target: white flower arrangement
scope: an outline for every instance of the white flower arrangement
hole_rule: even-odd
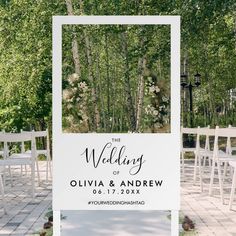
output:
[[[155,92],[158,93],[160,92],[160,88],[157,86],[151,85],[149,88],[149,93],[151,93],[151,94]]]
[[[68,77],[68,81],[70,85],[72,85],[76,83],[79,79],[79,75],[75,73],[74,73],[69,76]]]

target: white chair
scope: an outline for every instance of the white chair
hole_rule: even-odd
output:
[[[0,134],[0,142],[4,143],[4,158],[0,160],[0,167],[3,167],[3,177],[5,181],[6,172],[5,169],[8,166],[12,167],[13,166],[19,166],[26,165],[30,166],[31,172],[31,191],[32,197],[34,200],[35,194],[35,160],[36,154],[35,143],[35,139],[33,135],[25,133],[7,133],[3,134]],[[8,148],[7,149],[8,144],[13,143],[20,143],[24,141],[30,141],[32,150],[31,155],[27,154],[24,158],[20,157],[19,157],[17,153],[10,154],[8,158],[7,156],[7,152]]]
[[[236,146],[232,146],[231,141],[229,136],[227,139],[227,149],[229,153],[231,153],[235,151],[236,151]],[[228,127],[230,129],[234,129],[236,133],[236,127],[232,127],[230,124]]]
[[[22,158],[22,159],[24,158],[29,159],[31,156],[31,151],[29,152],[25,152],[25,141],[22,141],[21,144],[21,152],[19,153],[14,153],[9,156],[10,155],[6,155],[6,159],[10,158],[11,159],[17,159]],[[37,171],[38,184],[40,184],[39,165],[38,167],[37,157],[35,162]],[[22,165],[21,166],[21,176],[23,176],[23,166],[24,166],[25,173],[27,176],[27,165]],[[28,133],[28,135],[31,135],[31,132],[25,132],[23,133]],[[11,177],[11,170],[9,167],[9,171]],[[8,147],[8,145],[5,146]],[[22,131],[21,132],[22,134]],[[12,182],[12,179],[11,180]]]
[[[7,214],[7,212],[5,200],[5,193],[3,181],[3,168],[0,168],[0,189],[2,201],[3,211],[4,209],[4,214]]]
[[[0,156],[2,156],[3,158],[4,154],[4,144],[2,148],[0,151]],[[0,132],[0,134],[2,134],[6,132],[4,130]]]
[[[2,158],[7,158],[9,155],[9,150],[7,145],[5,145],[7,144],[3,142],[2,145],[2,149],[0,151],[0,156],[4,157]],[[0,134],[5,134],[6,133],[4,129],[3,131],[0,132]],[[6,150],[3,149],[6,148]]]
[[[190,135],[195,136],[195,140],[196,139],[197,133],[198,128],[187,128],[181,127],[181,151],[182,169],[182,174],[183,178],[185,174],[184,161],[184,157],[185,153],[193,153],[194,155],[194,184],[196,181],[196,172],[197,166],[196,149],[196,144],[195,147],[184,147],[183,138],[184,135],[188,136]]]
[[[229,164],[232,168],[233,166],[234,171],[233,174],[232,183],[230,197],[229,206],[229,210],[233,209],[232,208],[232,206],[234,198],[235,191],[236,185],[236,161],[230,161]]]
[[[229,206],[229,210],[233,209],[232,208],[232,206],[234,198],[235,191],[236,185],[236,160],[234,161],[230,161],[229,164],[232,169],[233,169],[232,182],[230,197]],[[228,152],[232,154],[236,151],[236,147],[231,145],[230,138],[227,139],[227,144]],[[236,127],[231,127],[233,126],[229,125],[229,128],[234,129],[235,129],[236,132]]]
[[[202,192],[203,190],[203,182],[202,161],[203,163],[203,167],[206,167],[206,158],[208,158],[208,162],[210,167],[211,165],[211,160],[213,156],[213,150],[210,149],[210,137],[214,137],[215,135],[215,129],[210,129],[209,125],[207,128],[202,128],[198,127],[197,135],[196,152],[196,157],[198,164],[199,168],[200,186]],[[204,140],[204,147],[202,148],[200,144],[200,141],[202,137]]]
[[[32,133],[32,134],[36,140],[36,164],[38,177],[39,183],[40,181],[40,173],[39,175],[40,169],[39,171],[38,156],[40,155],[44,155],[46,158],[46,181],[48,181],[50,175],[51,178],[52,176],[51,162],[50,147],[50,142],[48,129],[44,130],[46,131],[21,131],[24,133]],[[37,139],[39,139],[40,138],[44,138],[45,140],[46,145],[46,149],[37,149]],[[31,150],[27,150],[26,153],[31,153]],[[24,148],[24,144],[23,142],[22,147]],[[24,149],[23,148],[23,153],[25,151]]]
[[[213,152],[212,163],[211,177],[210,182],[209,195],[212,195],[215,174],[215,170],[217,170],[218,175],[218,179],[220,190],[221,200],[224,205],[223,181],[221,170],[221,164],[227,165],[229,162],[234,161],[236,160],[236,156],[232,155],[229,151],[228,145],[226,145],[226,150],[225,152],[219,149],[219,138],[222,137],[227,139],[226,143],[228,144],[228,140],[232,138],[236,138],[236,131],[235,129],[227,128],[220,128],[217,126],[215,130],[214,150]]]
[[[39,138],[41,137],[46,139],[46,149],[37,149],[36,147],[36,153],[38,157],[38,155],[42,155],[46,156],[46,180],[47,182],[50,174],[51,179],[52,177],[52,171],[51,162],[50,147],[50,143],[49,132],[47,128],[46,131],[35,131],[35,138]]]
[[[0,156],[4,157],[2,158],[4,159],[8,157],[9,155],[9,151],[8,147],[5,142],[3,143],[2,144],[2,149],[0,151]],[[11,172],[10,165],[8,168],[10,176],[11,176]],[[1,134],[5,134],[5,130],[2,130],[0,133]],[[5,149],[7,150],[4,150]]]
[[[232,142],[231,137],[227,137],[226,152],[226,153],[231,154],[236,151],[236,147],[231,144]],[[227,161],[224,165],[223,180],[223,184],[227,173],[227,167],[230,166],[230,170],[230,174],[232,174],[232,172],[233,166],[231,166],[229,164]],[[232,127],[230,124],[228,127],[230,129],[235,129],[235,133],[236,131],[236,127]]]

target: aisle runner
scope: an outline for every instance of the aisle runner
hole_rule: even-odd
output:
[[[165,236],[169,236],[171,227],[170,221],[168,217],[169,213],[168,212],[152,211],[87,211],[62,211],[62,215],[66,216],[65,220],[61,220],[61,235],[64,236],[112,236],[154,236],[158,235]],[[91,227],[87,227],[89,223]]]

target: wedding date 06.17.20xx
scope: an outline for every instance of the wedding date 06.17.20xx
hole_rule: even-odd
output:
[[[104,189],[106,190],[98,189],[93,189],[92,192],[94,194],[122,194],[120,195],[125,194],[140,194],[140,189],[122,189],[118,190],[113,188],[111,189]]]

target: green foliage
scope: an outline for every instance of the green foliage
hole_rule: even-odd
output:
[[[33,234],[32,236],[39,236],[43,235],[48,236],[53,236],[53,228],[48,228],[50,229],[45,229],[40,231]]]
[[[66,132],[125,132],[132,131],[132,122],[130,118],[130,113],[134,110],[137,114],[138,98],[138,90],[141,89],[139,84],[140,76],[143,76],[145,92],[140,121],[139,132],[155,132],[157,127],[159,128],[170,123],[169,103],[170,89],[170,26],[158,26],[148,25],[142,26],[128,25],[102,26],[96,25],[94,26],[63,26],[63,116],[63,127]],[[72,49],[71,46],[74,35],[76,35],[79,46],[78,52],[80,60],[81,77],[73,72],[75,72]],[[100,123],[96,129],[93,124],[95,114],[94,107],[94,103],[96,103],[100,119]],[[140,68],[139,63],[140,59],[145,60],[145,65]],[[133,103],[129,105],[128,96],[129,92]],[[86,36],[90,44],[89,53],[86,41]],[[93,91],[97,92],[94,101],[93,97]],[[81,84],[85,84],[84,89],[81,89]],[[91,62],[89,62],[88,53],[91,57]]]
[[[185,232],[181,232],[180,231],[179,236],[196,236],[199,235],[195,232],[197,231],[191,231],[187,232],[183,231]]]
[[[51,55],[51,39],[52,35],[51,24],[52,20],[51,16],[59,9],[60,5],[56,3],[44,1],[39,1],[21,0],[23,1],[12,0],[0,5],[0,83],[0,129],[4,129],[8,131],[14,131],[23,128],[28,129],[33,127],[37,129],[45,129],[46,123],[51,122],[51,94],[52,90]]]
[[[208,1],[195,0],[187,1],[182,0],[170,1],[141,0],[137,1],[110,1],[102,0],[80,1],[72,0],[74,15],[181,15],[181,42],[182,60],[186,51],[188,55],[188,70],[191,78],[197,70],[202,76],[202,85],[194,91],[194,125],[218,124],[225,125],[229,123],[236,125],[236,114],[235,101],[231,101],[229,90],[236,87],[236,35],[235,10],[236,4],[234,0],[222,1],[224,0]],[[56,1],[10,0],[0,0],[0,7],[0,122],[0,128],[9,131],[18,131],[22,128],[29,129],[33,126],[37,129],[44,129],[47,124],[51,122],[51,88],[52,74],[51,69],[52,29],[51,24],[53,15],[67,15],[65,0]],[[146,34],[145,43],[152,53],[148,53],[149,61],[154,66],[160,56],[169,59],[165,56],[170,52],[168,43],[160,48],[151,46],[156,39],[148,36],[148,32],[140,32]],[[68,49],[64,56],[68,58],[68,63],[63,65],[63,77],[73,72],[73,60]],[[136,59],[145,48],[139,48],[135,41],[134,47],[130,49],[130,62],[132,67]],[[97,36],[92,44],[97,44],[104,33],[97,27]],[[108,26],[105,30],[108,35],[113,31],[121,32],[122,27],[112,28]],[[98,52],[105,60],[106,56],[104,51],[104,44]],[[184,110],[181,115],[188,118],[186,126],[189,122],[188,110]],[[68,34],[64,40],[69,44],[72,39],[72,35]],[[119,47],[115,47],[111,50],[120,52]],[[82,76],[85,77],[86,71],[82,69]],[[102,65],[101,71],[107,66]],[[131,77],[135,74],[131,70]],[[167,31],[161,33],[167,35]],[[80,59],[85,60],[86,56]],[[117,70],[121,69],[117,65]],[[115,39],[111,38],[111,42]]]

